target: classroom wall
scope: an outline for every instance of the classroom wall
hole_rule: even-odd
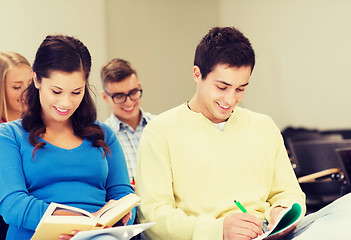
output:
[[[29,0],[13,0],[9,1],[5,0],[0,0],[0,7],[1,11],[0,18],[0,51],[14,51],[18,52],[27,58],[32,65],[36,51],[41,43],[48,34],[63,34],[75,36],[83,42],[88,48],[92,56],[92,69],[90,77],[90,83],[95,87],[94,91],[99,93],[101,91],[100,76],[100,67],[106,60],[106,52],[105,5],[105,1],[85,0]],[[98,110],[102,109],[105,105],[102,101],[101,97],[96,96]]]
[[[351,18],[351,2],[346,0],[333,1],[329,0],[297,0],[293,1],[281,0],[234,0],[220,0],[220,25],[235,25],[244,32],[250,39],[256,52],[257,62],[246,97],[243,102],[244,106],[253,110],[269,114],[276,122],[281,129],[288,126],[328,129],[351,128],[351,113],[350,109],[351,97],[351,82],[349,70],[351,66],[351,30],[350,26]]]
[[[0,0],[1,11],[0,18],[1,29],[0,38],[0,51],[12,50],[21,53],[32,63],[38,46],[48,33],[62,33],[76,36],[86,44],[91,52],[93,61],[91,77],[91,83],[95,88],[99,120],[104,120],[110,113],[109,107],[101,99],[100,67],[107,61],[117,56],[129,60],[136,68],[145,93],[142,104],[145,110],[157,114],[190,99],[196,88],[192,78],[193,57],[196,45],[211,27],[232,25],[237,27],[249,37],[256,52],[257,61],[246,96],[242,103],[244,107],[270,115],[282,130],[287,126],[331,129],[350,128],[351,111],[349,110],[351,82],[348,70],[351,65],[351,29],[348,25],[351,21],[351,2],[347,0],[297,0],[293,1],[281,0],[183,0],[176,1],[166,0],[135,0],[131,1],[113,0],[96,1],[92,0],[11,0]]]
[[[142,101],[143,108],[151,113],[158,114],[170,108],[178,105],[190,99],[195,91],[195,84],[192,77],[193,59],[196,45],[211,27],[218,25],[219,16],[218,1],[208,0],[181,0],[177,1],[163,0],[140,0],[126,1],[106,0],[107,45],[108,51],[107,55],[109,60],[113,58],[123,58],[129,60],[135,67],[144,90]],[[107,113],[105,112],[100,115],[105,117]]]

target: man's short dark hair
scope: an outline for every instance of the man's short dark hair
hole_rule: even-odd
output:
[[[112,82],[120,82],[133,74],[137,75],[136,71],[131,64],[127,61],[122,59],[116,58],[110,61],[103,66],[101,70],[101,81],[102,79],[103,88],[105,88],[106,84]]]
[[[219,64],[227,64],[231,67],[239,67],[250,66],[252,71],[254,67],[255,63],[255,54],[250,42],[240,31],[233,27],[214,27],[204,36],[198,45],[196,49],[194,61],[194,65],[199,66],[203,79],[206,79],[207,75]]]

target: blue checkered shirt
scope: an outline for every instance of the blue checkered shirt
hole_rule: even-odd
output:
[[[111,127],[115,133],[123,149],[126,160],[129,176],[131,180],[135,178],[136,172],[137,161],[137,157],[139,142],[142,132],[147,123],[150,121],[153,115],[147,112],[141,111],[141,118],[139,123],[135,131],[129,125],[122,122],[112,113],[110,117],[104,121],[107,125]]]

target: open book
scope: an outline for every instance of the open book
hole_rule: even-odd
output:
[[[128,240],[134,236],[145,230],[149,228],[155,224],[155,222],[150,222],[152,223],[147,223],[137,224],[126,226],[117,227],[101,229],[97,230],[83,231],[78,232],[71,240],[89,240],[97,238],[97,239],[101,239],[101,238],[105,240],[112,239],[117,240],[115,239],[122,240]]]
[[[112,226],[122,218],[136,206],[140,199],[136,194],[129,194],[118,200],[114,200],[110,201],[106,204],[98,211],[94,215],[82,209],[61,204],[51,203],[40,221],[32,238],[32,240],[45,240],[58,239],[61,234],[71,234],[73,230],[82,231],[86,230],[99,229]],[[63,211],[67,215],[61,215]],[[62,212],[58,216],[57,212]]]
[[[293,204],[293,205],[288,208],[287,208],[280,212],[277,218],[275,223],[271,230],[267,231],[263,234],[254,239],[254,240],[269,239],[273,240],[274,239],[281,239],[282,236],[284,236],[290,231],[295,228],[299,220],[303,217],[302,214],[302,208],[300,204],[296,203]]]

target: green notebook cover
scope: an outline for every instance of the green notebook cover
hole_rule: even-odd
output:
[[[298,203],[294,203],[291,207],[292,208],[288,211],[286,213],[281,219],[278,224],[274,229],[268,236],[271,236],[278,233],[283,231],[297,222],[297,221],[300,217],[302,212],[302,208]]]
[[[302,217],[302,208],[300,204],[296,203],[295,202],[292,206],[282,211],[278,216],[276,220],[276,224],[274,225],[272,229],[257,237],[255,240],[268,239],[272,240],[275,239],[279,239],[293,229],[295,224],[297,224],[298,220]]]

